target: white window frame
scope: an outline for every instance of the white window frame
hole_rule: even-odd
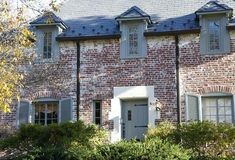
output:
[[[144,21],[140,21],[141,20],[137,21],[131,21],[121,22],[120,27],[121,32],[120,47],[120,55],[122,59],[127,58],[143,58],[146,56],[147,52],[147,46],[146,39],[144,36],[144,32],[147,26],[146,22]],[[138,54],[130,54],[129,49],[130,51],[129,34],[129,28],[134,26],[137,26],[138,28],[138,48]]]
[[[186,121],[190,121],[189,116],[188,105],[187,107],[188,103],[188,96],[194,96],[198,98],[198,120],[201,121],[203,120],[202,113],[202,98],[207,97],[231,97],[232,99],[232,122],[234,125],[235,121],[235,95],[233,95],[229,93],[210,93],[202,95],[190,94],[185,94],[185,113],[186,111],[185,117],[186,115],[185,119]]]

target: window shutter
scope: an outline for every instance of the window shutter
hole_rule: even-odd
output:
[[[43,57],[43,53],[44,39],[44,35],[42,31],[41,30],[37,30],[36,33],[36,52],[38,57],[41,58]]]
[[[139,42],[138,43],[139,45],[140,57],[145,57],[145,56],[147,53],[147,45],[146,40],[144,36],[145,25],[147,24],[140,24],[139,26],[139,30],[138,37],[139,35],[138,40]]]
[[[208,50],[207,52],[207,46],[209,46],[209,44],[207,40],[207,34],[208,30],[207,23],[205,18],[202,18],[201,28],[200,35],[200,52],[203,56],[203,54],[207,54]]]
[[[59,46],[57,40],[56,42],[56,38],[59,33],[58,32],[58,28],[57,28],[53,30],[52,33],[52,57],[53,59],[57,59],[59,55]]]
[[[25,124],[29,123],[30,106],[30,103],[25,101],[20,101],[18,111],[18,125],[23,124]]]
[[[128,35],[127,28],[127,27],[123,25],[121,25],[121,35],[120,50],[120,57],[122,58],[126,58],[126,54],[128,45],[127,42],[128,44],[127,37],[127,33]]]
[[[72,99],[70,98],[68,99],[64,99],[60,101],[59,112],[59,116],[60,114],[59,118],[59,122],[64,122],[73,120],[72,119]]]
[[[198,96],[190,95],[186,95],[186,120],[188,121],[192,120],[193,121],[199,120],[199,98]]]
[[[226,28],[227,22],[227,17],[223,17],[220,24],[221,24],[220,33],[221,31],[221,38],[222,36],[221,41],[221,46],[225,48],[222,48],[225,54],[226,53],[230,53],[230,35],[228,29]]]

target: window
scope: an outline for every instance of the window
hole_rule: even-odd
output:
[[[102,108],[101,105],[101,101],[93,101],[93,114],[94,118],[93,116],[93,122],[98,125],[101,125],[102,121],[101,123],[102,115],[102,111],[101,113]]]
[[[220,22],[217,20],[213,21],[208,21],[208,28],[209,36],[208,34],[209,39],[208,37],[209,41],[209,50],[212,51],[220,50],[220,44],[221,46],[220,41]]]
[[[21,124],[34,123],[39,124],[46,125],[54,123],[59,123],[71,121],[73,120],[73,107],[72,98],[68,97],[69,98],[62,99],[60,100],[48,98],[41,98],[34,101],[33,103],[29,101],[25,100],[21,100],[18,105],[17,112],[17,120],[16,118],[17,127]]]
[[[58,102],[43,102],[45,103],[36,102],[35,105],[35,124],[39,124],[46,125],[54,123],[58,123],[58,108],[59,110],[58,104],[59,106]]]
[[[230,51],[230,39],[228,31],[226,27],[227,21],[227,19],[225,15],[213,15],[215,16],[210,15],[206,15],[205,17],[204,15],[200,21],[202,21],[201,25],[200,42],[200,50],[201,54],[218,54],[229,53]]]
[[[202,100],[202,119],[204,120],[208,120],[218,122],[216,123],[223,122],[232,123],[232,98],[230,97],[203,97]]]
[[[217,94],[213,95],[207,95],[203,96],[187,95],[186,98],[186,114],[187,112],[186,119],[189,120],[206,120],[213,121],[219,123],[221,122],[232,123],[234,122],[234,114],[233,97],[229,95],[225,94],[221,94],[215,95]]]
[[[138,41],[138,26],[136,25],[132,25],[134,26],[129,26],[128,29],[129,43],[128,41],[129,45],[129,54],[133,55],[134,54],[138,54],[139,50],[138,49],[138,44],[139,46]]]
[[[52,54],[52,32],[44,32],[44,39],[43,54],[43,59],[47,59],[51,58]]]
[[[141,58],[145,56],[147,51],[147,47],[146,40],[143,33],[144,33],[144,31],[146,24],[142,22],[123,22],[121,25],[121,29],[122,33],[121,38],[121,58]]]

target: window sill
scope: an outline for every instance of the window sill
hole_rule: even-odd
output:
[[[206,52],[200,52],[200,56],[204,57],[209,56],[224,56],[229,54],[232,52],[224,52],[220,51],[222,52],[212,52],[214,53],[209,52],[205,53]]]

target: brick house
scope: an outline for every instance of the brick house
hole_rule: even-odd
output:
[[[58,63],[62,64],[52,74],[54,79],[58,80],[55,85],[45,81],[39,84],[31,83],[22,91],[22,97],[20,103],[15,103],[12,107],[12,112],[8,114],[0,113],[1,123],[16,126],[22,123],[37,123],[45,125],[52,123],[58,123],[71,120],[81,119],[88,123],[93,122],[109,129],[111,142],[117,141],[123,138],[129,139],[135,137],[140,140],[149,125],[155,126],[159,121],[168,120],[178,122],[192,120],[209,120],[217,122],[235,123],[235,117],[235,19],[233,19],[233,10],[235,2],[231,0],[212,1],[204,0],[187,0],[173,1],[169,0],[127,1],[119,0],[115,1],[103,0],[99,2],[92,0],[68,0],[62,6],[59,13],[46,13],[30,23],[37,38],[36,47],[37,58],[36,69],[48,64]]]

